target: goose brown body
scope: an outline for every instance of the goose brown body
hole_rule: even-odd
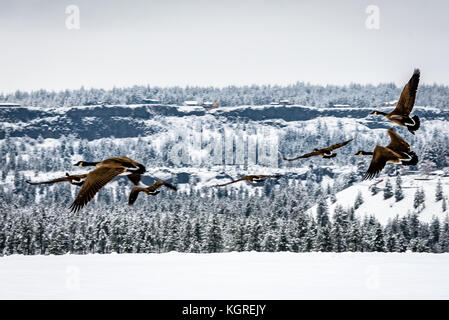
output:
[[[390,144],[386,146],[376,146],[373,152],[360,151],[355,155],[372,155],[372,159],[369,167],[362,180],[371,179],[381,172],[387,163],[390,163],[406,165],[416,165],[418,162],[418,158],[416,154],[412,151],[409,144],[396,133],[393,129],[389,129],[388,133],[390,137]]]
[[[247,181],[251,183],[258,183],[262,182],[266,179],[271,178],[277,179],[281,177],[281,175],[248,175],[224,184],[215,185],[215,187],[220,187],[228,185],[242,181]]]
[[[148,195],[155,195],[161,192],[157,190],[157,189],[163,186],[164,186],[171,189],[177,192],[177,188],[173,185],[167,182],[161,180],[157,180],[153,185],[145,187],[138,187],[140,186],[135,187],[131,190],[128,203],[129,205],[133,205],[137,198],[140,192],[144,192]]]
[[[350,140],[335,144],[326,148],[320,149],[316,149],[312,152],[304,154],[300,156],[293,158],[288,159],[290,158],[283,157],[283,160],[290,161],[299,160],[297,159],[307,158],[315,156],[321,156],[324,158],[332,158],[336,156],[336,153],[333,153],[333,151],[346,145],[354,139],[350,139]]]
[[[136,161],[127,157],[121,156],[123,157],[111,158],[98,162],[85,162],[81,161],[76,164],[78,166],[96,166],[96,169],[88,173],[85,181],[76,198],[70,207],[73,212],[77,212],[89,202],[92,200],[98,191],[117,176],[120,175],[127,175],[134,184],[139,184],[142,174],[147,171],[144,166]]]
[[[419,129],[420,125],[420,120],[418,116],[409,117],[414,105],[420,77],[420,73],[419,69],[415,69],[413,74],[409,81],[405,86],[401,94],[397,104],[394,110],[389,113],[386,113],[378,111],[373,111],[372,114],[377,115],[381,115],[385,116],[388,120],[400,126],[406,126],[413,135],[415,131]]]

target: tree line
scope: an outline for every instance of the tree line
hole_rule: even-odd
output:
[[[290,212],[285,218],[274,213],[263,216],[238,216],[211,211],[192,214],[179,210],[160,212],[150,212],[143,207],[136,210],[117,208],[92,210],[78,214],[72,214],[60,206],[45,207],[36,205],[24,208],[7,207],[3,205],[0,209],[0,255],[20,254],[27,255],[107,253],[158,253],[174,251],[200,253],[256,251],[271,252],[289,251],[294,252],[407,252],[449,252],[449,219],[447,215],[442,221],[435,216],[430,223],[418,221],[418,213],[411,213],[401,218],[396,217],[383,226],[372,216],[362,218],[355,216],[353,209],[345,210],[341,207],[337,206],[331,216],[325,211],[314,217],[301,212]]]
[[[182,105],[186,100],[205,100],[217,102],[222,106],[253,105],[264,105],[284,99],[288,99],[291,103],[310,106],[323,107],[332,107],[336,105],[350,105],[354,107],[380,106],[387,102],[399,99],[402,87],[398,87],[393,83],[370,85],[351,84],[343,86],[329,85],[323,86],[300,82],[294,84],[285,86],[275,85],[226,86],[222,88],[214,87],[201,87],[193,86],[181,87],[135,86],[123,88],[114,88],[110,90],[100,89],[86,89],[82,87],[76,90],[67,90],[56,92],[42,89],[30,92],[18,91],[7,94],[0,94],[0,102],[9,102],[20,103],[26,106],[51,107],[86,105],[103,103],[110,104],[141,104],[146,97],[160,100],[164,104]],[[416,104],[423,106],[431,106],[446,110],[448,109],[449,93],[449,86],[435,85],[420,84]]]

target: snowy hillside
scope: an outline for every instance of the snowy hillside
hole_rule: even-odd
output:
[[[361,216],[368,216],[373,215],[382,223],[386,223],[389,219],[393,219],[397,215],[401,217],[413,212],[417,212],[420,220],[426,222],[430,222],[433,216],[443,219],[449,211],[443,212],[443,203],[448,201],[446,196],[444,200],[436,201],[435,196],[438,180],[441,180],[442,192],[444,195],[449,195],[449,177],[440,177],[436,174],[432,175],[421,175],[410,175],[402,176],[402,186],[403,200],[396,201],[394,194],[388,199],[384,199],[384,191],[387,181],[391,182],[393,194],[396,190],[396,178],[383,175],[376,179],[369,181],[360,182],[336,194],[336,201],[334,204],[329,198],[327,201],[331,215],[337,206],[341,206],[345,209],[354,207],[357,198],[360,193],[363,203],[354,211]],[[424,203],[417,208],[413,207],[417,190],[424,190],[425,198]],[[378,193],[374,195],[370,189],[372,185],[376,185],[378,189]],[[312,214],[316,214],[317,208],[317,204],[309,210]]]
[[[388,164],[382,174],[396,176],[399,172],[403,177],[403,198],[396,203],[394,199],[382,200],[382,183],[378,184],[379,194],[372,196],[366,183],[358,184],[369,164],[369,158],[354,156],[360,150],[370,151],[377,145],[388,145],[389,138],[385,129],[393,125],[383,119],[368,115],[371,108],[334,107],[320,108],[296,105],[254,106],[245,105],[207,110],[197,107],[135,104],[118,105],[80,106],[56,108],[1,108],[0,113],[0,176],[0,254],[9,255],[19,254],[112,253],[168,252],[176,249],[183,252],[274,251],[312,252],[321,251],[449,252],[449,220],[443,212],[443,200],[432,204],[434,183],[422,186],[426,201],[418,204],[417,211],[422,211],[420,225],[412,214],[401,220],[401,228],[384,224],[397,214],[404,216],[414,209],[416,184],[412,184],[414,172],[439,169],[441,173],[449,170],[449,157],[445,151],[449,142],[449,129],[446,112],[427,107],[416,107],[415,111],[423,121],[417,135],[411,135],[405,128],[395,127],[396,131],[408,141],[421,160],[416,167],[399,167]],[[96,161],[125,154],[143,164],[148,169],[142,180],[147,185],[161,178],[178,186],[177,192],[163,188],[157,196],[141,195],[132,208],[127,204],[132,185],[126,177],[118,177],[101,189],[79,216],[71,213],[69,207],[80,188],[64,183],[34,186],[25,180],[40,181],[63,176],[67,173],[85,173],[90,169],[73,166],[78,160]],[[352,138],[351,143],[336,151],[337,156],[329,160],[316,157],[288,162],[282,156],[293,157]],[[243,181],[221,188],[213,187],[240,177],[255,174],[283,175],[278,179],[270,179],[255,185]],[[324,219],[307,215],[324,199],[328,197],[329,217]],[[355,219],[351,210],[360,187],[361,200],[356,215],[373,215],[372,220]],[[330,202],[335,198],[343,206],[337,222],[332,219],[336,205]],[[442,198],[448,198],[447,181],[443,179]],[[434,212],[439,219],[428,224]]]
[[[39,256],[8,256],[0,259],[0,299],[234,299],[415,299],[449,299],[449,254],[395,253],[259,253],[185,254],[172,252],[164,254],[134,254]]]

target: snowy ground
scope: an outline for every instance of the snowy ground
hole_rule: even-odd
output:
[[[401,253],[249,253],[189,254],[171,252],[164,254],[133,254],[38,256],[9,256],[0,258],[0,299],[449,299],[449,254]]]

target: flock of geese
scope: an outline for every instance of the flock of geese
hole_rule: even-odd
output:
[[[79,161],[74,166],[87,167],[91,166],[96,168],[88,173],[76,175],[68,175],[64,177],[42,182],[26,182],[32,185],[49,184],[65,182],[81,187],[74,201],[70,206],[71,212],[77,212],[93,199],[99,190],[116,177],[125,174],[134,185],[130,193],[128,202],[129,206],[134,204],[140,192],[150,195],[160,194],[159,187],[166,187],[176,191],[177,187],[163,180],[158,180],[151,186],[146,185],[141,182],[141,177],[146,171],[145,166],[125,156],[120,157],[111,158],[98,162]],[[371,179],[381,172],[387,163],[399,164],[407,166],[418,164],[418,156],[411,150],[410,145],[391,128],[387,131],[390,137],[390,143],[386,146],[376,146],[372,152],[360,151],[354,155],[361,156],[372,155],[370,165],[362,180]],[[381,115],[397,125],[406,127],[413,135],[420,126],[420,120],[418,116],[409,117],[414,105],[420,74],[419,70],[415,69],[413,75],[405,86],[394,110],[388,114],[380,111],[372,111],[372,115]],[[292,161],[317,156],[327,159],[333,158],[338,155],[333,151],[350,143],[352,139],[321,149],[315,149],[311,152],[290,159],[283,156],[283,160]],[[243,181],[247,181],[253,184],[258,184],[267,179],[278,179],[282,175],[249,175],[226,183],[213,186],[220,187]]]

